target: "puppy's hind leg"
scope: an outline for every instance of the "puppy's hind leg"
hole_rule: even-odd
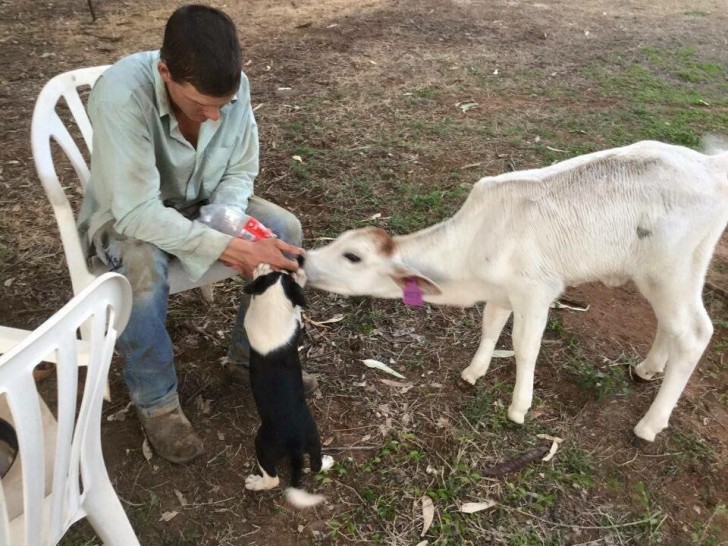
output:
[[[308,452],[312,471],[316,473],[329,471],[333,467],[334,461],[330,455],[322,455],[321,443],[318,434],[313,441],[312,439],[312,446],[310,446]]]
[[[304,457],[303,452],[296,452],[292,454],[290,459],[291,463],[291,486],[295,488],[299,488],[301,484],[302,474],[303,476]]]
[[[257,459],[262,475],[263,476],[259,476],[252,474],[247,477],[245,481],[245,488],[254,491],[268,490],[277,487],[281,481],[276,474],[275,465],[275,450],[260,439],[260,431],[255,439],[255,443]]]

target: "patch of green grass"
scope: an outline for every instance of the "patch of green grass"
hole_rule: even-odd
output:
[[[6,264],[10,262],[14,258],[16,253],[10,246],[0,242],[0,264]]]
[[[484,388],[478,388],[474,397],[467,402],[461,411],[464,418],[474,427],[480,425],[491,434],[497,435],[507,430],[511,430],[516,426],[507,417],[506,407],[510,389],[505,383],[497,381]]]
[[[723,525],[728,525],[728,509],[725,504],[718,504],[712,512],[706,522],[694,522],[691,534],[691,540],[694,545],[699,546],[718,546],[725,545],[725,527],[721,526],[720,520],[723,520]]]
[[[713,321],[714,327],[719,328],[728,329],[728,320],[718,319],[717,319]]]
[[[551,315],[548,320],[546,328],[546,331],[560,336],[563,335],[565,330],[562,322],[560,317],[556,315]]]
[[[598,400],[626,395],[631,389],[624,366],[615,364],[598,366],[585,360],[578,355],[566,354],[563,366],[569,371],[576,376],[576,380],[582,389],[592,392]]]
[[[658,543],[661,535],[660,528],[664,517],[661,510],[650,494],[648,487],[641,480],[635,483],[627,486],[630,494],[635,501],[641,508],[642,516],[640,520],[643,523],[635,526],[634,533],[638,533],[642,537],[649,537],[649,544]],[[610,517],[604,516],[604,523],[614,524]]]
[[[420,187],[410,183],[402,183],[400,186],[401,198],[408,206],[397,208],[389,222],[389,226],[394,233],[407,233],[418,230],[443,220],[451,215],[462,205],[470,190],[457,184],[448,188],[432,189],[424,192]]]
[[[673,456],[674,460],[693,465],[698,465],[703,466],[714,462],[716,455],[714,449],[699,438],[688,432],[674,431],[669,438],[670,445],[674,451]]]

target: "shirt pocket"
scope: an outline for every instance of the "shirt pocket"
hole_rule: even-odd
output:
[[[220,182],[226,170],[232,151],[232,147],[215,147],[206,150],[204,154],[203,163],[200,173],[200,178],[206,194],[208,195],[213,192]]]

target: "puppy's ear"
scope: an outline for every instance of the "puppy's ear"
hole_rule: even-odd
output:
[[[303,288],[299,284],[294,281],[292,277],[288,276],[284,285],[284,291],[287,298],[291,301],[294,306],[305,307],[307,306]]]
[[[265,292],[269,287],[275,283],[277,276],[281,274],[273,272],[265,275],[259,276],[253,280],[244,287],[244,292],[253,295],[259,295]]]

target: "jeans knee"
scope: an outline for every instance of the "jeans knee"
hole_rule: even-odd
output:
[[[295,246],[301,246],[303,241],[303,232],[300,220],[292,213],[286,211],[286,214],[281,214],[277,219],[276,226],[268,226],[277,234],[279,238],[288,243]]]

